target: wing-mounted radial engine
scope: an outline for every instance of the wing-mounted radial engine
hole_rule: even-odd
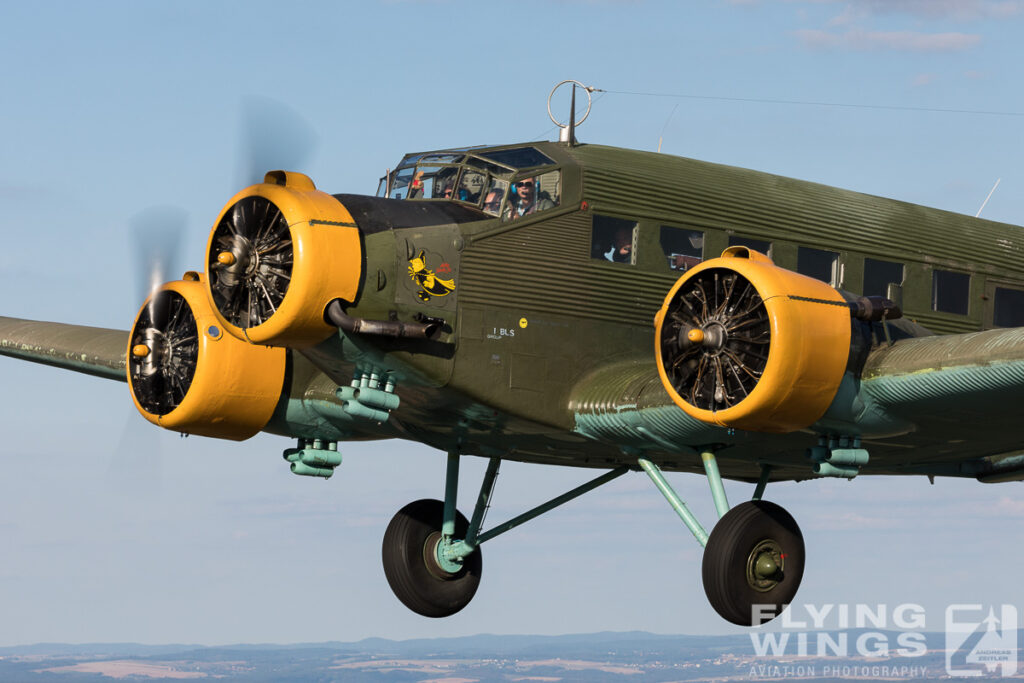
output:
[[[673,401],[692,417],[708,423],[751,431],[790,432],[810,426],[824,414],[836,395],[850,355],[851,328],[850,309],[839,292],[827,284],[776,266],[767,256],[743,247],[730,247],[721,258],[709,260],[688,271],[673,285],[656,317],[656,352],[661,380]]]
[[[136,407],[147,420],[166,429],[205,436],[241,440],[251,437],[267,424],[281,395],[285,375],[286,349],[253,345],[225,333],[209,302],[202,276],[191,273],[186,280],[166,283],[150,297],[140,310],[132,329],[128,352],[128,380]]]
[[[324,322],[325,307],[336,298],[354,303],[358,292],[362,267],[362,251],[359,232],[348,210],[334,197],[317,189],[306,175],[275,170],[266,174],[264,183],[252,186],[236,194],[219,215],[209,238],[207,256],[209,293],[217,316],[228,333],[252,343],[279,346],[305,346],[319,343],[337,329]]]

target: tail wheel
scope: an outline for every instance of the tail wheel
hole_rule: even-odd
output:
[[[678,395],[691,405],[701,410],[718,411],[732,407],[747,397],[759,381],[767,363],[771,337],[770,321],[763,300],[754,285],[741,274],[726,268],[712,268],[699,273],[679,291],[667,310],[661,338],[661,355],[668,380]]]
[[[425,499],[408,504],[395,515],[385,532],[382,550],[383,566],[388,583],[398,599],[408,608],[421,615],[434,618],[450,616],[464,608],[474,596],[481,578],[482,560],[480,548],[464,559],[461,570],[453,574],[446,571],[437,564],[436,547],[441,538],[444,503],[438,500]],[[455,538],[464,538],[469,525],[462,513],[457,513]]]
[[[153,415],[167,415],[181,404],[193,381],[196,370],[199,347],[197,324],[192,310],[185,298],[176,291],[163,290],[155,294],[140,314],[132,331],[129,364],[131,387],[140,406]]]
[[[766,501],[749,501],[735,507],[721,518],[710,534],[703,556],[702,575],[705,592],[713,608],[726,620],[742,626],[760,625],[774,618],[793,600],[801,582],[805,559],[803,538],[798,526],[790,514],[780,506]]]
[[[212,237],[208,268],[210,287],[216,307],[229,323],[243,329],[257,326],[267,321],[280,307],[291,281],[293,262],[293,247],[288,223],[282,211],[272,202],[262,196],[249,196],[238,201],[224,214]]]

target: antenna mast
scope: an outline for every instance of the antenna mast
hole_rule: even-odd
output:
[[[560,128],[559,141],[567,143],[571,146],[578,144],[575,134],[575,129],[585,121],[589,115],[592,105],[591,92],[605,92],[572,79],[559,82],[549,94],[547,105],[549,117],[554,124]],[[573,89],[571,95],[569,123],[563,123],[554,117],[551,108],[551,101],[554,94],[561,86],[570,83],[572,84]],[[587,93],[587,107],[583,117],[576,121],[576,106],[575,102],[576,86],[581,88]]]

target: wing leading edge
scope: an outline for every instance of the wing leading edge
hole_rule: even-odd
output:
[[[12,357],[113,380],[126,381],[126,355],[129,331],[0,317],[0,354]]]

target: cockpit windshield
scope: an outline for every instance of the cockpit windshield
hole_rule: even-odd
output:
[[[555,165],[554,161],[533,146],[491,150],[486,149],[464,150],[411,154],[404,157],[396,169],[380,180],[377,197],[406,200],[452,200],[473,205],[485,213],[507,220],[557,206],[560,202],[561,170],[544,168]]]

